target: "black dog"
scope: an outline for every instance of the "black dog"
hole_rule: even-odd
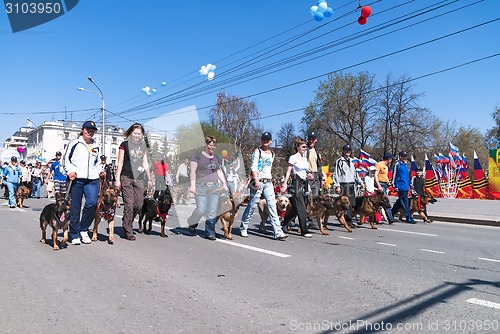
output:
[[[68,239],[68,229],[70,221],[70,206],[71,208],[70,200],[63,194],[56,193],[56,203],[51,203],[45,206],[40,215],[40,226],[42,233],[42,237],[40,241],[42,244],[46,244],[46,230],[47,226],[52,226],[52,232],[53,250],[60,250],[57,241],[57,233],[59,229],[62,229],[64,233],[63,239],[61,242],[61,249],[65,245]]]
[[[169,237],[165,232],[165,226],[167,217],[173,201],[171,194],[168,187],[166,191],[160,191],[156,199],[151,197],[145,197],[141,211],[139,215],[139,233],[145,232],[146,233],[150,233],[152,229],[152,221],[158,219],[161,223],[161,237]],[[149,222],[148,229],[146,229],[146,223]],[[142,221],[144,217],[144,223]]]

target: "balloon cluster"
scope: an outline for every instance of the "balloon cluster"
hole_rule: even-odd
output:
[[[327,18],[332,16],[333,14],[333,8],[329,7],[326,0],[318,0],[317,5],[318,6],[312,6],[310,9],[310,13],[314,18],[318,22],[323,20],[323,18]]]
[[[358,19],[358,23],[361,25],[363,25],[367,23],[367,18],[371,15],[372,11],[371,7],[369,6],[363,6],[361,10],[361,15]]]
[[[157,93],[157,90],[155,88],[151,88],[148,86],[145,87],[140,90],[147,95],[148,96],[149,96],[153,95]],[[168,84],[166,82],[162,82],[161,85],[163,87],[164,87]]]
[[[214,80],[214,72],[216,68],[216,66],[212,64],[209,63],[209,64],[201,66],[199,73],[202,75],[207,75],[207,78],[210,82],[213,78]]]

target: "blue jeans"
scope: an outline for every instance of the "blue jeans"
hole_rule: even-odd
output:
[[[276,207],[276,202],[273,184],[272,182],[268,182],[264,183],[261,183],[262,187],[261,189],[250,188],[250,200],[243,214],[241,223],[240,227],[240,231],[247,231],[249,222],[260,199],[263,193],[269,212],[269,217],[273,228],[274,234],[274,238],[278,238],[284,234],[282,230],[280,225]]]
[[[384,208],[385,211],[388,219],[389,221],[390,222],[394,220],[394,217],[391,209],[389,208]],[[384,182],[380,182],[381,187],[383,188],[383,192],[386,197],[387,195],[388,183]]]
[[[398,199],[394,205],[392,209],[392,215],[394,216],[402,206],[404,211],[407,219],[407,222],[411,222],[414,221],[409,208],[408,194],[408,190],[399,190],[398,188]]]
[[[215,228],[216,220],[216,214],[219,198],[219,192],[215,191],[220,186],[216,183],[210,187],[205,184],[196,184],[196,208],[188,219],[188,225],[196,227],[198,223],[202,216],[206,216],[205,229],[209,237],[216,236]]]
[[[37,178],[35,181],[35,178],[32,182],[32,197],[35,198],[35,197],[38,198],[40,197],[41,181],[41,178]]]
[[[80,232],[87,232],[95,216],[99,190],[99,180],[79,179],[74,179],[72,183],[70,191],[71,200],[70,221],[70,240],[75,239],[80,237]],[[85,203],[80,220],[80,215],[83,196],[85,196]]]
[[[16,183],[5,181],[5,182],[7,186],[9,198],[9,206],[16,206],[16,202],[15,195],[16,192],[18,187],[18,183]]]

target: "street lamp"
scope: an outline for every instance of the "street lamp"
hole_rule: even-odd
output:
[[[84,91],[93,93],[99,96],[100,96],[102,103],[102,108],[101,106],[102,114],[102,151],[105,156],[105,104],[103,94],[101,90],[89,75],[88,79],[98,90],[100,92],[97,92],[92,90],[88,90],[81,87],[76,88],[81,91]]]

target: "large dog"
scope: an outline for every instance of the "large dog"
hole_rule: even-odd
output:
[[[322,235],[330,235],[327,231],[327,223],[330,216],[336,216],[339,222],[346,228],[348,232],[353,232],[345,219],[345,214],[349,208],[350,202],[348,196],[343,196],[333,197],[328,194],[324,194],[314,198],[309,198],[306,204],[307,215],[311,217],[316,216],[318,227]]]
[[[20,185],[17,189],[15,196],[16,198],[16,203],[19,208],[23,208],[23,206],[24,200],[28,198],[30,194],[30,190],[25,186],[24,185]]]
[[[148,196],[144,198],[143,205],[139,214],[139,233],[150,233],[152,229],[152,221],[155,219],[159,219],[161,223],[161,231],[160,233],[161,237],[169,237],[165,232],[166,221],[168,217],[168,213],[172,205],[173,201],[172,196],[168,187],[167,187],[166,191],[160,191],[158,194],[156,199],[152,197]],[[146,228],[146,224],[149,223],[147,230]]]
[[[46,243],[46,230],[47,226],[52,226],[52,232],[53,250],[58,250],[63,247],[64,247],[68,239],[68,229],[70,221],[70,206],[71,208],[70,200],[62,194],[56,193],[56,203],[51,203],[45,206],[40,215],[41,241],[42,245]],[[57,233],[59,229],[62,229],[64,234],[61,243],[60,248],[57,241]]]
[[[97,241],[98,229],[99,224],[102,219],[106,220],[108,223],[109,232],[108,243],[113,245],[114,241],[114,219],[118,202],[118,190],[113,187],[108,186],[100,192],[98,199],[94,222],[93,232],[92,237],[92,241]]]
[[[433,204],[438,201],[430,194],[426,192],[423,196],[420,196],[420,204],[417,196],[412,196],[414,197],[409,198],[409,201],[410,211],[412,215],[416,212],[422,217],[423,221],[427,223],[431,223],[432,221],[426,216],[425,211],[426,207],[429,203]],[[399,213],[399,218],[401,221],[401,217],[404,216],[404,212],[402,208],[400,208]]]
[[[231,240],[233,240],[232,229],[235,220],[239,209],[243,205],[248,204],[249,200],[249,195],[242,198],[240,194],[236,192],[231,192],[230,196],[219,198],[218,206],[217,211],[216,222],[220,219],[223,227],[224,233],[224,238]]]
[[[269,212],[266,200],[263,197],[258,203],[258,207],[259,213],[261,220],[259,228],[259,233],[266,233],[266,229],[265,224],[269,218]],[[288,197],[281,195],[276,198],[276,208],[281,223],[287,210],[291,207],[291,203]]]
[[[368,217],[372,229],[377,229],[374,224],[375,217],[375,213],[379,211],[381,207],[385,208],[390,209],[391,207],[388,197],[381,193],[376,193],[376,194],[369,196],[356,197],[356,204],[353,210],[353,214],[359,214],[359,221],[358,225],[362,225],[364,222],[366,217]]]

